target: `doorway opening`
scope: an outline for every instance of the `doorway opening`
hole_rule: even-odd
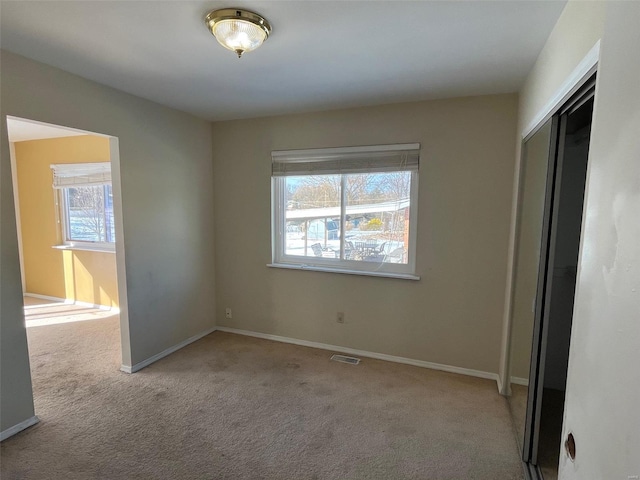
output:
[[[68,379],[69,362],[80,363],[106,356],[116,370],[129,350],[126,292],[125,285],[118,280],[124,276],[125,268],[123,251],[122,206],[120,191],[118,139],[110,136],[9,116],[7,122],[24,310],[36,410],[39,415],[46,417],[46,402],[42,402],[39,413],[38,392],[58,390],[67,395],[66,387],[74,390],[84,383],[82,379]],[[113,346],[103,349],[101,343]]]
[[[509,401],[527,473],[531,479],[556,480],[562,447],[562,428],[573,310],[577,271],[595,86],[595,74],[540,128],[524,140],[513,294],[511,350],[511,372],[512,394]]]

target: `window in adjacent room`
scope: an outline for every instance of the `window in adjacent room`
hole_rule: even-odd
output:
[[[109,250],[114,250],[115,240],[115,234],[110,163],[105,161],[100,163],[64,164],[51,165],[53,172],[53,185],[56,192],[59,209],[59,221],[61,228],[62,243],[66,246],[91,248]]]
[[[272,152],[273,212],[273,266],[300,268],[415,278],[415,252],[417,192],[418,188],[419,144],[390,145]]]

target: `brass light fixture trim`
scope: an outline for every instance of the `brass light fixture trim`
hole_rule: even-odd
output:
[[[239,58],[246,52],[251,51],[257,48],[268,38],[272,31],[272,27],[266,19],[260,15],[254,12],[237,8],[226,8],[212,11],[207,14],[205,18],[206,24],[210,31],[216,38],[223,47],[235,52]]]

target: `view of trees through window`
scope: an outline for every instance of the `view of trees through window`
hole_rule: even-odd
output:
[[[72,187],[63,189],[63,201],[66,220],[66,240],[99,243],[115,243],[115,231],[113,213],[113,198],[111,185],[94,186]]]
[[[411,179],[411,172],[391,172],[387,173],[344,174],[340,175],[311,175],[286,177],[285,195],[286,205],[286,230],[285,251],[287,255],[324,257],[348,260],[393,263],[407,263]]]

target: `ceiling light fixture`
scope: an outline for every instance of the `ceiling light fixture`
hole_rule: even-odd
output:
[[[271,34],[272,28],[265,18],[256,13],[250,11],[230,8],[211,11],[205,18],[206,23],[209,29],[223,47],[235,52],[239,59],[244,53],[257,49]]]

